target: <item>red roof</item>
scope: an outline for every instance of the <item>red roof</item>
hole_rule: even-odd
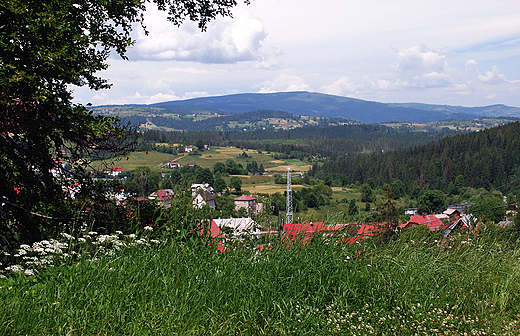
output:
[[[405,227],[419,225],[427,225],[431,231],[435,231],[440,229],[444,225],[443,224],[440,219],[439,219],[433,215],[415,215],[410,218],[410,220],[405,225],[401,225],[398,227]]]
[[[282,239],[295,240],[297,236],[301,235],[304,241],[311,239],[313,235],[311,234],[323,231],[327,228],[322,222],[308,223],[303,223],[297,223],[287,224],[283,225],[283,228],[286,232]]]
[[[171,192],[168,190],[164,190],[158,190],[157,193],[158,196],[161,201],[167,200],[171,199]]]
[[[121,172],[122,171],[122,167],[112,167],[112,171],[115,172]]]
[[[360,228],[357,233],[358,236],[373,236],[377,234],[381,234],[388,229],[388,225],[384,224],[375,223],[373,224],[362,224]]]
[[[248,195],[243,195],[239,197],[234,199],[234,201],[252,201],[257,199],[253,197]]]
[[[218,252],[223,252],[224,250],[224,245],[222,241],[222,239],[226,238],[226,237],[221,230],[217,224],[212,220],[210,223],[208,220],[209,227],[199,227],[198,231],[201,235],[205,235],[209,238],[214,242]]]

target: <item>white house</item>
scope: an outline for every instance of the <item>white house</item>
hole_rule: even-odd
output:
[[[198,192],[208,192],[212,194],[213,194],[214,190],[212,186],[210,184],[206,183],[204,184],[192,184],[191,187],[191,193],[194,198],[196,196]]]
[[[202,193],[198,193],[194,200],[192,202],[194,208],[196,208],[200,209],[205,205],[207,204],[210,208],[215,209],[216,207],[215,199],[211,193],[207,192],[200,192]]]
[[[193,151],[193,146],[185,146],[185,147],[184,151],[189,153]]]
[[[224,228],[228,228],[232,230],[231,236],[238,238],[242,238],[246,235],[251,235],[256,238],[260,238],[260,234],[261,232],[259,227],[253,219],[249,217],[242,218],[214,219],[215,223],[222,229]]]

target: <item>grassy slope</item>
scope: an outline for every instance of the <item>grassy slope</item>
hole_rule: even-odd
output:
[[[411,230],[394,244],[378,246],[369,242],[343,246],[318,242],[304,248],[275,248],[267,253],[258,254],[247,248],[219,255],[208,253],[206,248],[175,243],[148,250],[134,249],[115,257],[104,259],[97,263],[82,262],[75,266],[51,269],[28,281],[22,278],[0,283],[0,299],[4,304],[0,306],[0,334],[19,335],[109,335],[122,334],[151,335],[231,335],[242,334],[269,335],[278,334],[323,335],[331,333],[393,335],[478,334],[482,332],[516,336],[520,331],[518,324],[520,296],[520,248],[496,237],[440,243],[433,237]]]

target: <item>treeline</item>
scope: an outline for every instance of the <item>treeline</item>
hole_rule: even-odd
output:
[[[397,179],[403,182],[408,193],[414,188],[437,189],[447,192],[453,187],[457,176],[464,176],[465,185],[469,187],[490,189],[497,188],[506,191],[517,187],[509,182],[520,179],[520,122],[515,122],[506,125],[479,132],[469,133],[446,138],[425,145],[401,149],[381,155],[360,156],[353,158],[341,158],[337,160],[329,160],[320,166],[315,165],[309,173],[313,177],[321,178],[330,173],[335,180],[340,180],[343,185],[359,182],[364,183],[371,178],[377,186],[387,184]]]
[[[138,150],[154,150],[155,143],[178,143],[186,145],[195,143],[198,139],[202,139],[205,144],[212,146],[228,146],[281,153],[281,159],[297,159],[301,160],[319,157],[327,157],[334,160],[344,156],[350,158],[362,154],[380,153],[423,144],[457,134],[457,132],[448,130],[427,132],[414,132],[407,130],[393,129],[385,126],[361,124],[323,127],[312,126],[290,130],[279,130],[265,129],[245,132],[241,131],[188,131],[184,132],[176,131],[168,132],[160,130],[150,130],[143,133],[139,141]]]
[[[280,118],[287,119],[300,118],[289,113],[281,111],[263,110],[258,111],[253,111],[245,113],[215,117],[210,117],[203,120],[194,121],[193,118],[186,116],[182,116],[178,118],[160,116],[150,117],[131,116],[123,118],[124,123],[130,123],[133,125],[139,125],[147,120],[160,127],[166,127],[181,130],[199,131],[202,130],[214,130],[218,127],[224,129],[229,129],[228,125],[230,122],[247,123],[255,123],[263,120],[267,118]]]

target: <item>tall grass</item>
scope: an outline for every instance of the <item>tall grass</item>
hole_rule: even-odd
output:
[[[516,243],[499,236],[471,239],[467,237],[453,242],[440,240],[438,236],[412,229],[390,244],[371,241],[351,245],[341,245],[322,239],[305,246],[285,246],[273,243],[272,248],[259,251],[245,243],[223,254],[213,253],[207,245],[171,241],[144,249],[137,246],[130,247],[112,257],[104,257],[96,262],[84,260],[72,266],[50,268],[32,277],[22,276],[1,280],[0,285],[0,335],[223,335],[324,334],[389,335],[482,334],[517,335],[520,331],[518,320],[520,312],[520,250]]]

